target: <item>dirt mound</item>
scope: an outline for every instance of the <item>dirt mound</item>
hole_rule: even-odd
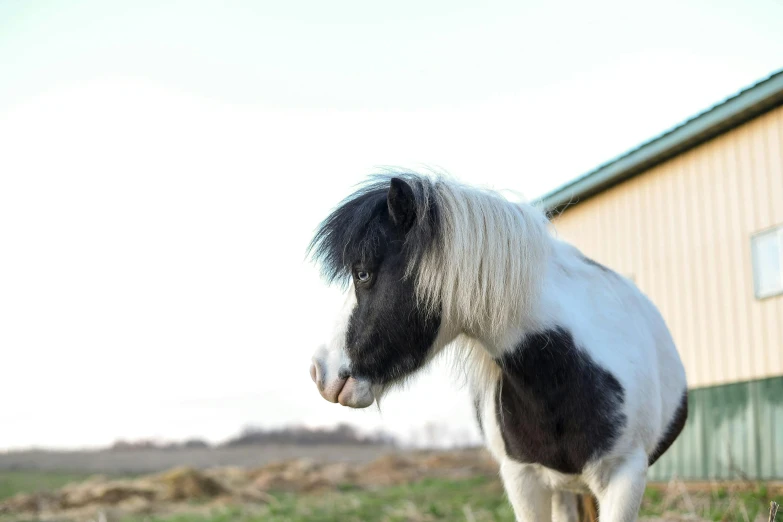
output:
[[[411,458],[395,455],[388,455],[366,465],[359,471],[360,481],[364,486],[387,486],[405,483],[413,481],[416,477],[424,475],[424,470],[422,465]],[[434,468],[429,471],[436,471]]]
[[[160,489],[159,501],[177,501],[208,498],[230,493],[228,489],[215,479],[188,467],[181,467],[150,477],[149,482]]]
[[[252,472],[254,487],[264,491],[301,492],[302,493],[333,489],[345,485],[353,485],[359,483],[359,476],[354,466],[345,463],[327,464],[316,463],[311,461],[295,461],[287,463],[282,463],[258,469]]]
[[[156,491],[151,485],[117,481],[100,484],[79,484],[64,488],[60,491],[59,502],[60,508],[65,509],[78,508],[93,504],[108,505],[116,505],[129,499],[137,498],[150,501],[156,497]]]
[[[407,483],[426,478],[462,478],[479,474],[497,474],[497,467],[482,450],[444,453],[419,453],[408,455],[389,454],[367,464],[325,463],[302,459],[280,462],[257,468],[228,467],[199,470],[187,467],[176,468],[165,472],[133,479],[111,480],[104,477],[95,477],[82,483],[70,484],[54,492],[18,495],[0,503],[0,514],[27,516],[33,515],[43,520],[50,518],[81,520],[93,519],[98,512],[110,510],[119,514],[145,514],[169,512],[198,500],[204,505],[224,505],[234,503],[267,503],[274,500],[270,492],[307,493],[332,490],[346,486],[366,489]]]

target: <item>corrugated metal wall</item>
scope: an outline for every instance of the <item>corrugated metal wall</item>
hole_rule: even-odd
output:
[[[702,387],[783,375],[783,295],[758,301],[754,295],[751,265],[751,235],[770,226],[783,224],[783,111],[781,107],[577,205],[569,208],[554,221],[558,235],[578,246],[586,254],[628,276],[658,305],[671,329],[685,364],[690,387]]]
[[[685,479],[783,479],[783,377],[759,380],[692,390],[689,399],[689,419],[683,432],[668,451],[649,469],[648,478],[653,481],[668,481],[673,475]]]

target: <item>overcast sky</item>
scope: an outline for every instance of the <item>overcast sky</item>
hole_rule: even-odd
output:
[[[477,435],[467,395],[441,367],[420,378],[412,388],[391,395],[383,410],[349,410],[325,402],[308,376],[309,357],[330,329],[340,292],[326,287],[304,254],[313,229],[354,184],[381,165],[440,168],[463,180],[518,192],[531,199],[589,170],[783,67],[783,1],[732,2],[667,0],[643,4],[623,1],[567,2],[360,1],[90,2],[3,0],[0,7],[0,449],[38,445],[66,447],[104,445],[118,438],[203,436],[218,442],[248,423],[269,426],[297,423],[324,425],[345,420],[370,429],[380,426],[405,436],[428,421],[450,424],[454,431]]]

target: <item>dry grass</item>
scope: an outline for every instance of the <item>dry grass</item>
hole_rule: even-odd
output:
[[[728,482],[696,483],[687,484],[675,479],[664,485],[653,485],[647,489],[641,514],[666,520],[715,521],[767,522],[770,514],[770,503],[783,497],[783,484],[773,483],[742,481]]]

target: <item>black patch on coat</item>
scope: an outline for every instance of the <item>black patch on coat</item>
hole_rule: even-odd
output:
[[[577,347],[571,333],[562,327],[529,335],[523,339],[515,350],[498,360],[503,372],[496,391],[496,414],[508,456],[520,462],[538,464],[563,473],[578,474],[587,462],[609,451],[625,426],[626,418],[622,412],[625,390],[614,376],[596,364],[587,353]]]
[[[663,436],[658,443],[654,451],[650,456],[648,462],[650,466],[653,464],[664,454],[677,438],[682,431],[687,420],[688,414],[688,391],[686,389],[681,398],[680,403]]]

